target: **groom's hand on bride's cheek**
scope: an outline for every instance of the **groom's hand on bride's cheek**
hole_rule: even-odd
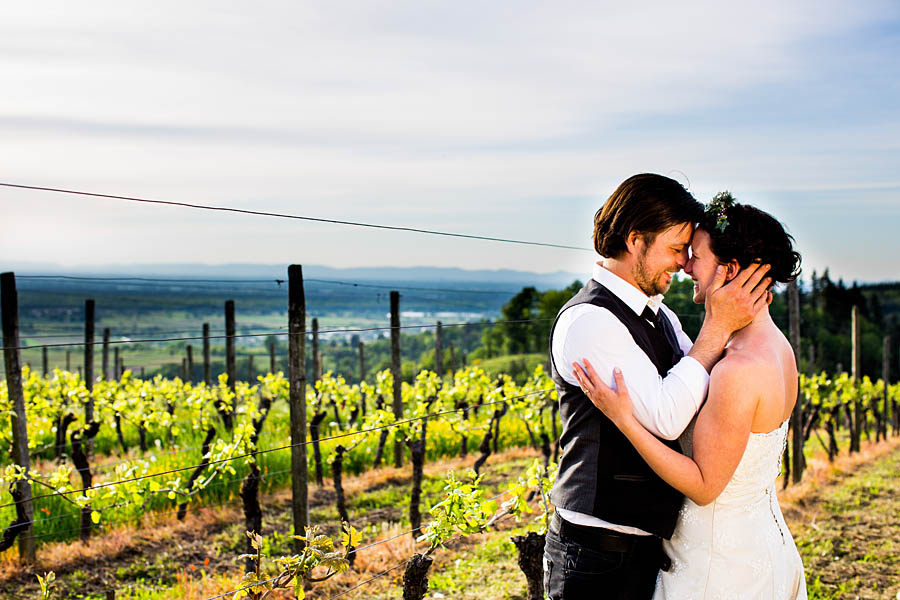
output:
[[[706,297],[706,308],[710,321],[710,325],[730,333],[746,326],[766,303],[769,297],[769,290],[772,280],[767,276],[770,266],[754,263],[740,270],[731,281],[724,283],[726,276],[726,269],[723,265],[717,268],[714,280]]]

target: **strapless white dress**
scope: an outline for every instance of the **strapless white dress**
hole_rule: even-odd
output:
[[[777,429],[768,433],[751,433],[745,452],[733,476],[717,499],[706,506],[699,506],[689,499],[685,499],[671,540],[664,540],[664,549],[673,562],[669,572],[659,572],[653,600],[798,600],[807,598],[804,573],[801,559],[782,515],[775,491],[775,480],[781,469],[781,460],[788,429],[788,420]],[[691,456],[693,422],[681,437],[680,442],[685,453]]]

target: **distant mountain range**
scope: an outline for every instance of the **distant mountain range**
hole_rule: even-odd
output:
[[[312,278],[351,281],[445,284],[467,284],[486,289],[517,290],[529,285],[544,289],[565,287],[576,280],[584,280],[588,275],[561,271],[549,273],[538,273],[508,269],[490,270],[469,270],[451,267],[362,267],[340,268],[317,265],[303,265],[304,278]],[[263,278],[284,279],[287,275],[285,265],[247,264],[225,264],[221,265],[187,264],[94,265],[70,267],[49,263],[21,263],[16,265],[3,265],[0,270],[4,271],[13,270],[20,275],[57,275],[111,277],[115,276],[230,279]]]

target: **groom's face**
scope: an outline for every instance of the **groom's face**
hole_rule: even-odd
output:
[[[669,289],[674,274],[683,268],[688,260],[688,250],[693,232],[693,225],[689,222],[670,227],[657,235],[650,244],[645,237],[640,244],[634,265],[633,272],[634,279],[640,289],[648,296],[663,294]]]

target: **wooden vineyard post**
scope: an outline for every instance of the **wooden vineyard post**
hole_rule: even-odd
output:
[[[443,378],[443,354],[442,331],[442,325],[441,321],[438,321],[436,326],[435,335],[435,372],[440,380]]]
[[[235,393],[236,375],[235,340],[235,306],[233,300],[228,300],[225,304],[226,365],[226,371],[228,378],[228,385],[232,392]],[[235,398],[235,406],[232,408],[237,408]]]
[[[66,350],[66,370],[67,372],[71,372],[71,352],[70,350]]]
[[[118,345],[114,349],[114,364],[113,371],[114,379],[118,380],[121,376],[121,365],[122,363],[120,355],[120,349]]]
[[[276,372],[276,358],[275,343],[271,342],[269,345],[270,363],[270,373],[275,374]]]
[[[84,357],[84,379],[86,387],[89,393],[87,402],[85,404],[85,423],[89,424],[93,422],[94,402],[92,395],[94,373],[93,375],[95,308],[95,302],[92,298],[85,301],[85,334]]]
[[[109,368],[109,355],[110,333],[110,328],[104,328],[103,333],[102,358],[102,365],[101,378],[105,380],[109,379],[110,375]]]
[[[360,367],[359,382],[361,383],[365,381],[366,373],[365,363],[364,348],[364,342],[360,341],[358,345],[359,353],[359,361]]]
[[[292,515],[295,535],[305,535],[305,528],[309,522],[307,450],[306,452],[306,380],[305,357],[306,315],[302,270],[302,265],[290,265],[288,269],[289,289],[289,389],[291,444],[292,498]],[[302,540],[294,540],[295,552],[301,552],[304,546]]]
[[[203,373],[204,381],[207,386],[211,386],[211,375],[210,352],[210,327],[209,323],[203,323],[202,327],[203,345]]]
[[[319,327],[317,318],[312,318],[312,365],[313,385],[320,380],[322,375],[321,358],[319,347]]]
[[[852,353],[851,364],[851,375],[854,385],[858,385],[861,379],[861,356],[860,323],[860,312],[858,306],[853,306],[851,316]],[[859,452],[863,421],[862,403],[858,393],[856,397],[854,408],[854,421],[852,430],[850,433],[850,453]]]
[[[13,439],[12,455],[13,462],[23,468],[27,473],[30,469],[27,428],[19,346],[17,292],[14,272],[8,272],[0,274],[0,304],[2,304],[2,330],[6,379],[9,399],[13,409],[10,415]],[[33,507],[31,486],[28,480],[17,481],[13,498],[17,502],[16,509],[17,521],[27,523],[26,527],[18,534],[18,545],[20,556],[23,562],[33,562],[35,558],[35,541],[33,535]]]
[[[233,416],[237,408],[236,383],[235,340],[234,303],[231,299],[225,302],[225,316],[226,366],[227,384],[232,394],[232,400],[230,408],[222,397],[218,398],[216,405],[224,424],[225,428],[230,432],[233,428]]]
[[[793,469],[791,479],[793,483],[800,483],[804,467],[803,446],[803,407],[801,401],[798,375],[798,395],[791,415],[792,445],[792,457]],[[794,352],[796,364],[799,365],[800,355],[800,307],[799,290],[795,281],[788,283],[789,321],[790,342]]]
[[[42,373],[44,377],[47,377],[49,373],[49,365],[48,348],[45,346],[42,350]]]
[[[248,357],[248,384],[252,385],[255,378],[254,365],[254,355],[250,354]]]
[[[890,367],[890,344],[891,340],[890,336],[885,335],[883,339],[883,348],[882,379],[883,383],[882,438],[887,441],[888,422],[894,423],[891,409],[889,395]],[[897,434],[895,429],[894,434]]]
[[[400,421],[403,417],[402,394],[402,376],[400,348],[399,291],[390,291],[390,300],[391,340],[391,370],[393,377],[393,410],[396,420]],[[402,466],[402,460],[403,446],[400,440],[395,439],[394,466],[398,468]]]
[[[186,381],[192,383],[194,379],[193,374],[194,370],[193,349],[192,345],[188,344],[186,347],[187,369],[187,376]]]
[[[452,341],[448,345],[448,346],[451,375],[454,375],[457,370],[457,363],[454,345]]]
[[[185,383],[187,376],[187,359],[183,357],[181,362],[180,369],[180,377],[183,383],[184,381]]]

